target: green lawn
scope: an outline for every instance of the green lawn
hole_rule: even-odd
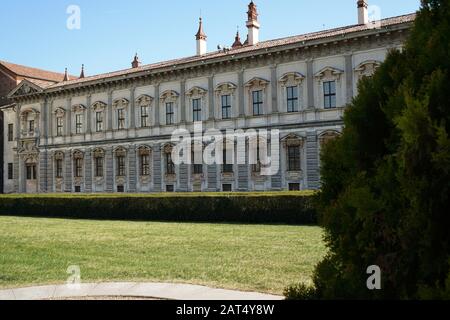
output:
[[[255,225],[211,224],[93,221],[7,217],[0,217],[0,287],[15,287],[27,285],[64,283],[68,275],[66,271],[69,265],[78,265],[81,269],[81,277],[83,282],[102,281],[160,281],[198,284],[230,289],[252,290],[281,294],[286,286],[300,281],[308,282],[314,267],[325,254],[322,230],[318,227]]]

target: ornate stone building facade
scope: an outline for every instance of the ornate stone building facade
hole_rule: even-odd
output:
[[[382,20],[380,29],[367,22],[366,1],[358,1],[359,24],[341,28],[269,41],[260,42],[257,6],[251,1],[247,18],[248,38],[242,45],[238,34],[232,47],[208,53],[206,49],[206,37],[201,20],[197,40],[197,56],[142,66],[136,55],[131,69],[100,75],[70,80],[68,76],[61,82],[41,85],[24,79],[9,95],[16,105],[5,109],[5,125],[14,124],[13,141],[5,146],[5,163],[13,167],[4,184],[5,192],[18,193],[85,192],[160,192],[282,190],[316,189],[320,187],[319,163],[321,146],[342,132],[342,116],[346,105],[356,94],[358,81],[361,77],[370,76],[383,60],[390,49],[400,49],[416,15],[408,15]],[[173,145],[170,141],[172,132],[180,127],[194,132],[194,122],[202,122],[204,129],[277,129],[281,132],[279,170],[275,175],[262,176],[257,165],[243,164],[213,164],[175,165],[170,157]]]

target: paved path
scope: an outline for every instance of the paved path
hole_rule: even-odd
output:
[[[98,297],[151,298],[173,300],[282,300],[283,296],[278,296],[253,292],[246,292],[218,289],[195,285],[160,283],[103,283],[91,284],[69,285],[54,285],[14,289],[0,290],[0,300],[39,300],[50,299]]]

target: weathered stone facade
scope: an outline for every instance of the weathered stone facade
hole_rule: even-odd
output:
[[[14,122],[14,142],[5,145],[5,163],[14,163],[14,178],[4,181],[5,193],[95,192],[228,191],[316,189],[320,187],[319,161],[321,145],[342,132],[342,116],[346,105],[357,92],[357,82],[363,76],[369,76],[384,59],[389,49],[401,49],[414,17],[410,15],[384,20],[380,29],[373,29],[368,26],[350,27],[342,32],[334,30],[311,35],[289,38],[284,41],[270,41],[159,64],[135,67],[126,71],[68,81],[45,87],[41,87],[25,80],[9,95],[17,105],[5,110],[5,124]],[[223,165],[186,165],[172,166],[167,157],[173,147],[170,141],[172,131],[181,128],[194,132],[194,120],[203,122],[203,129],[280,129],[280,171],[271,176],[262,176],[248,164],[234,164],[225,171]]]

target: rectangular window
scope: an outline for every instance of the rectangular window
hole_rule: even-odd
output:
[[[81,191],[81,187],[79,186],[75,186],[75,193],[80,193]]]
[[[298,183],[290,183],[289,186],[289,191],[300,191],[300,184]]]
[[[14,135],[13,131],[14,125],[12,124],[8,124],[8,141],[10,142],[14,140]]]
[[[288,171],[299,171],[301,170],[300,153],[300,147],[298,146],[292,146],[288,147]]]
[[[125,157],[123,156],[118,156],[117,159],[117,176],[123,177],[124,175],[125,177]]]
[[[193,164],[193,168],[194,174],[202,174],[203,172],[203,165],[201,164]]]
[[[166,192],[174,192],[174,186],[172,185],[166,185]]]
[[[172,102],[168,103],[166,103],[166,125],[170,125],[174,123],[174,106]]]
[[[254,91],[252,92],[253,110],[253,114],[254,116],[258,116],[263,114],[263,94],[262,90],[257,90],[259,91]]]
[[[223,192],[232,192],[232,185],[230,184],[223,184],[222,187]]]
[[[8,163],[8,180],[12,180],[13,178],[13,163]]]
[[[29,132],[32,133],[34,132],[35,128],[35,124],[34,120],[30,120],[29,123]]]
[[[150,168],[149,155],[141,155],[141,162],[140,160],[141,168],[141,176],[146,176],[150,175]]]
[[[198,121],[202,121],[201,108],[201,99],[194,99],[192,100],[193,108],[193,120],[194,122]]]
[[[83,176],[83,159],[75,159],[75,177],[79,178]]]
[[[36,166],[34,165],[27,165],[26,168],[26,179],[29,180],[36,180],[37,178],[36,170]]]
[[[102,132],[103,130],[103,112],[96,112],[96,132]]]
[[[171,153],[166,153],[166,173],[169,174],[175,174],[175,166],[172,160],[172,156]]]
[[[323,83],[324,97],[324,107],[325,109],[329,109],[336,108],[336,82],[334,81],[328,81]]]
[[[57,159],[55,164],[56,168],[56,178],[62,178],[63,176],[63,160],[59,159]]]
[[[118,121],[118,129],[121,130],[125,129],[125,113],[124,109],[119,109],[118,111],[117,109]]]
[[[231,112],[231,96],[229,95],[223,95],[221,96],[222,106],[222,119],[229,119],[232,117]]]
[[[96,158],[95,159],[95,177],[103,177],[103,171],[104,173],[103,166],[103,159],[102,157],[98,157]]]
[[[124,186],[123,185],[119,185],[118,187],[117,185],[117,192],[120,193],[124,193]]]
[[[141,106],[141,127],[148,127],[148,117],[149,119],[148,111],[148,107],[146,106]]]
[[[227,151],[226,146],[223,150],[223,173],[233,173],[233,164],[229,164],[227,160]]]
[[[56,120],[57,128],[56,133],[58,137],[63,136],[63,118],[61,117],[57,117]]]
[[[81,134],[83,130],[83,115],[81,114],[77,114],[76,117],[76,134]]]
[[[286,88],[287,94],[287,111],[290,113],[299,111],[298,102],[298,87],[296,86],[292,87],[288,87]]]

